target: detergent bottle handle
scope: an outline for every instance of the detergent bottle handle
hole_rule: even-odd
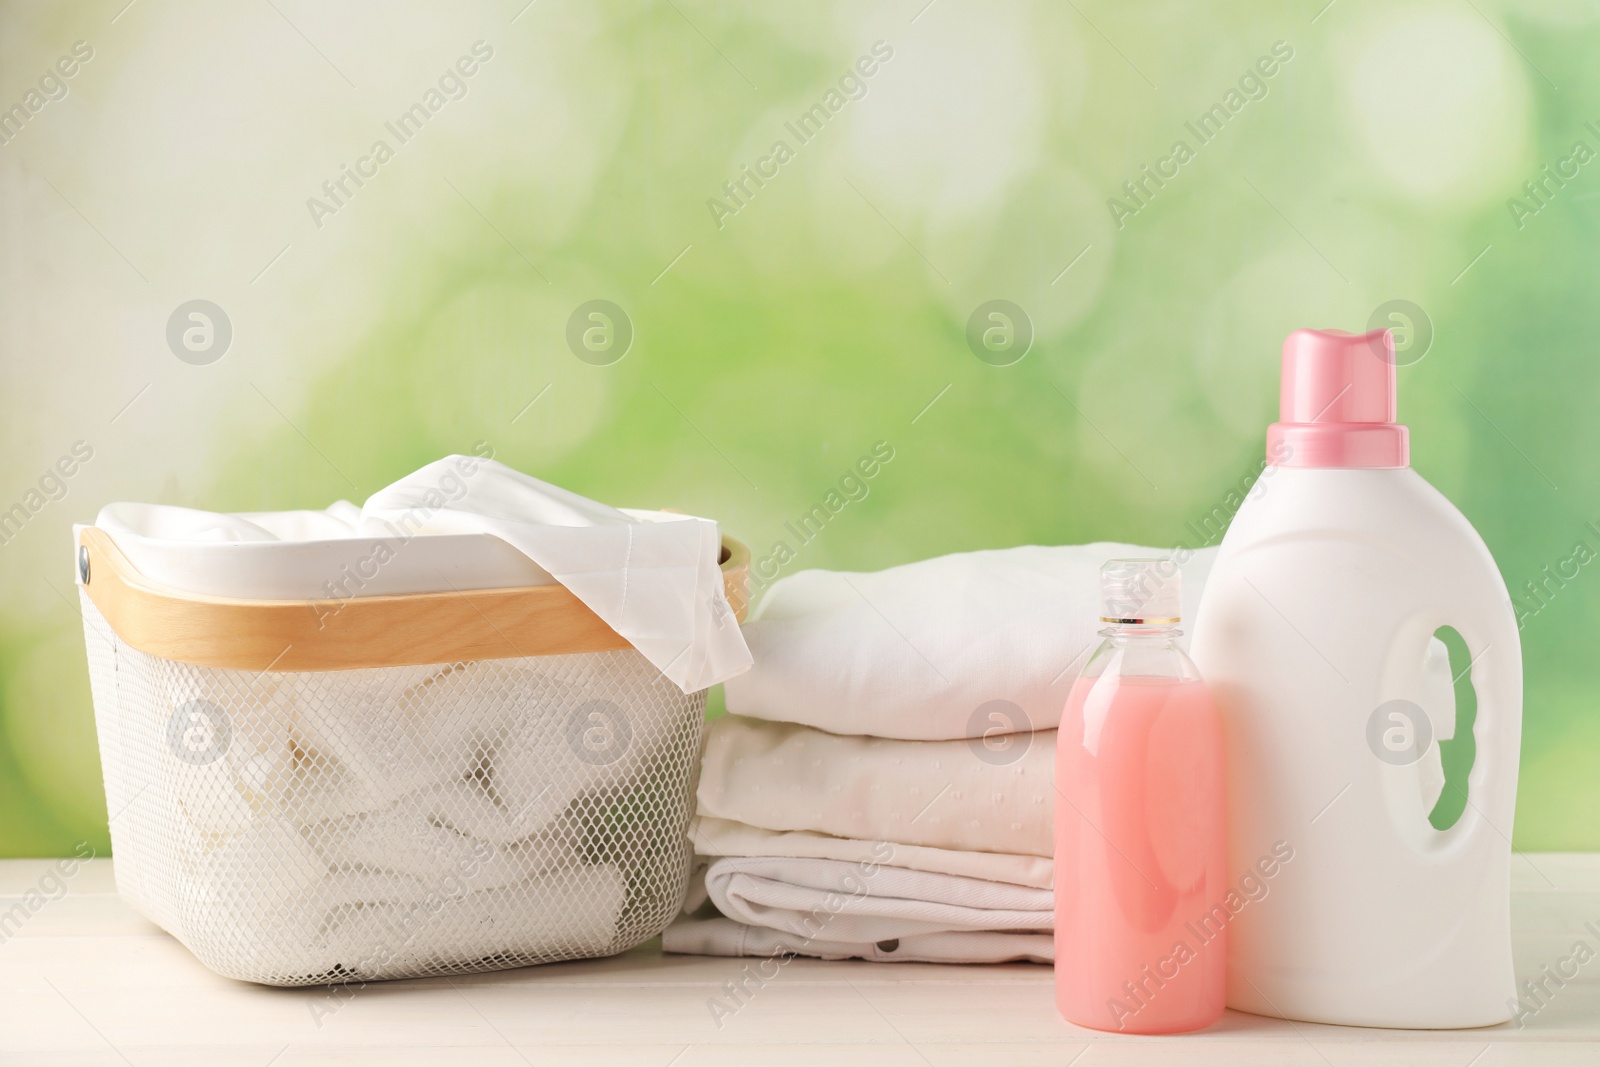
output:
[[[1460,606],[1430,614],[1428,634],[1445,625],[1455,628],[1467,646],[1468,664],[1451,668],[1456,677],[1466,670],[1476,696],[1477,708],[1473,728],[1475,750],[1466,785],[1466,806],[1458,823],[1441,833],[1451,846],[1485,833],[1508,848],[1512,835],[1521,734],[1522,672],[1519,634],[1510,607],[1487,599],[1476,602],[1481,610],[1462,612]],[[1458,731],[1462,728],[1458,710]]]

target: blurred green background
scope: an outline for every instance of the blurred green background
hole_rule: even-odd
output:
[[[1280,342],[1296,326],[1401,329],[1401,418],[1413,428],[1413,463],[1481,530],[1522,607],[1527,705],[1515,845],[1525,850],[1600,848],[1600,666],[1594,654],[1600,544],[1600,369],[1592,338],[1600,227],[1600,5],[1593,3],[973,3],[472,2],[447,5],[109,2],[0,4],[0,107],[20,106],[0,148],[0,506],[28,512],[0,547],[0,855],[60,854],[109,841],[71,570],[69,527],[119,498],[228,510],[315,507],[366,495],[427,461],[487,440],[505,462],[608,503],[679,508],[717,518],[764,557],[780,539],[796,549],[782,574],[810,566],[870,568],[979,547],[1108,539],[1195,545],[1194,527],[1258,462],[1275,408]],[[187,363],[167,344],[168,317],[195,298],[222,308],[233,334],[220,359]],[[880,441],[895,457],[809,544],[785,531]],[[567,323],[591,299],[620,306],[634,334],[625,354],[572,350]],[[80,440],[94,455],[57,488],[46,472]],[[1018,306],[1008,323],[973,313],[994,299]],[[423,105],[403,142],[386,124]],[[93,54],[52,77],[79,41]]]

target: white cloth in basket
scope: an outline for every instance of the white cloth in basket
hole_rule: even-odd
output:
[[[96,521],[140,572],[161,584],[192,593],[265,599],[328,598],[332,612],[341,598],[397,592],[447,592],[467,588],[559,581],[685,693],[697,692],[748,669],[752,660],[725,592],[719,561],[721,545],[717,523],[685,515],[612,508],[478,456],[452,455],[430,464],[373,494],[359,511],[342,500],[324,511],[224,514],[160,505],[113,503],[102,509]],[[428,540],[453,537],[457,547],[447,551]]]
[[[676,693],[632,652],[600,653],[584,674],[561,678],[519,661],[255,677],[180,671],[165,683],[164,704],[226,707],[233,732],[225,751],[207,763],[163,758],[173,792],[177,855],[188,858],[177,902],[177,929],[209,931],[193,946],[203,956],[219,940],[229,946],[228,966],[256,968],[280,981],[315,980],[318,976],[470,965],[487,957],[602,955],[617,935],[629,887],[619,866],[586,858],[579,798],[592,805],[635,775],[665,750],[688,743],[667,722],[640,716],[626,750],[610,762],[586,763],[570,750],[566,724],[587,698],[640,684],[641,675]],[[614,657],[626,657],[633,671],[608,668]]]
[[[225,924],[227,942],[237,961],[285,979],[309,980],[469,963],[491,956],[605,954],[615,937],[628,890],[622,872],[612,864],[561,867],[482,887],[477,874],[421,878],[391,872],[329,871],[296,831],[281,823],[268,821],[209,854],[194,877],[184,883],[185,931]],[[259,864],[264,854],[283,861],[273,880],[242,881],[239,864]],[[531,913],[528,901],[539,901]]]
[[[358,529],[365,535],[489,533],[517,548],[564,585],[686,693],[703,689],[747,670],[752,660],[726,596],[719,563],[720,537],[716,523],[700,518],[653,513],[650,520],[603,505],[489,460],[454,455],[428,465],[368,498]],[[471,474],[458,473],[470,464]]]

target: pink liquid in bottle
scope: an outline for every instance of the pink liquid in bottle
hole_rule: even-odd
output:
[[[1178,568],[1168,560],[1114,560],[1103,567],[1105,639],[1071,690],[1057,739],[1055,976],[1058,1008],[1068,1021],[1095,1029],[1147,1034],[1172,1033],[1203,1028],[1221,1017],[1225,1000],[1227,899],[1223,752],[1220,722],[1209,692],[1178,643]]]

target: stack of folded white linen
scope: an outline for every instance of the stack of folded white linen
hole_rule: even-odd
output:
[[[744,629],[755,666],[725,684],[729,715],[710,724],[691,839],[702,862],[682,917],[663,935],[666,951],[731,956],[806,956],[928,962],[1052,961],[1054,760],[1057,728],[1071,683],[1098,642],[1098,569],[1108,559],[1172,554],[1183,570],[1184,615],[1191,618],[1215,550],[1168,552],[1124,544],[1098,543],[1084,546],[1028,547],[951,555],[872,573],[806,571],[774,583]]]

